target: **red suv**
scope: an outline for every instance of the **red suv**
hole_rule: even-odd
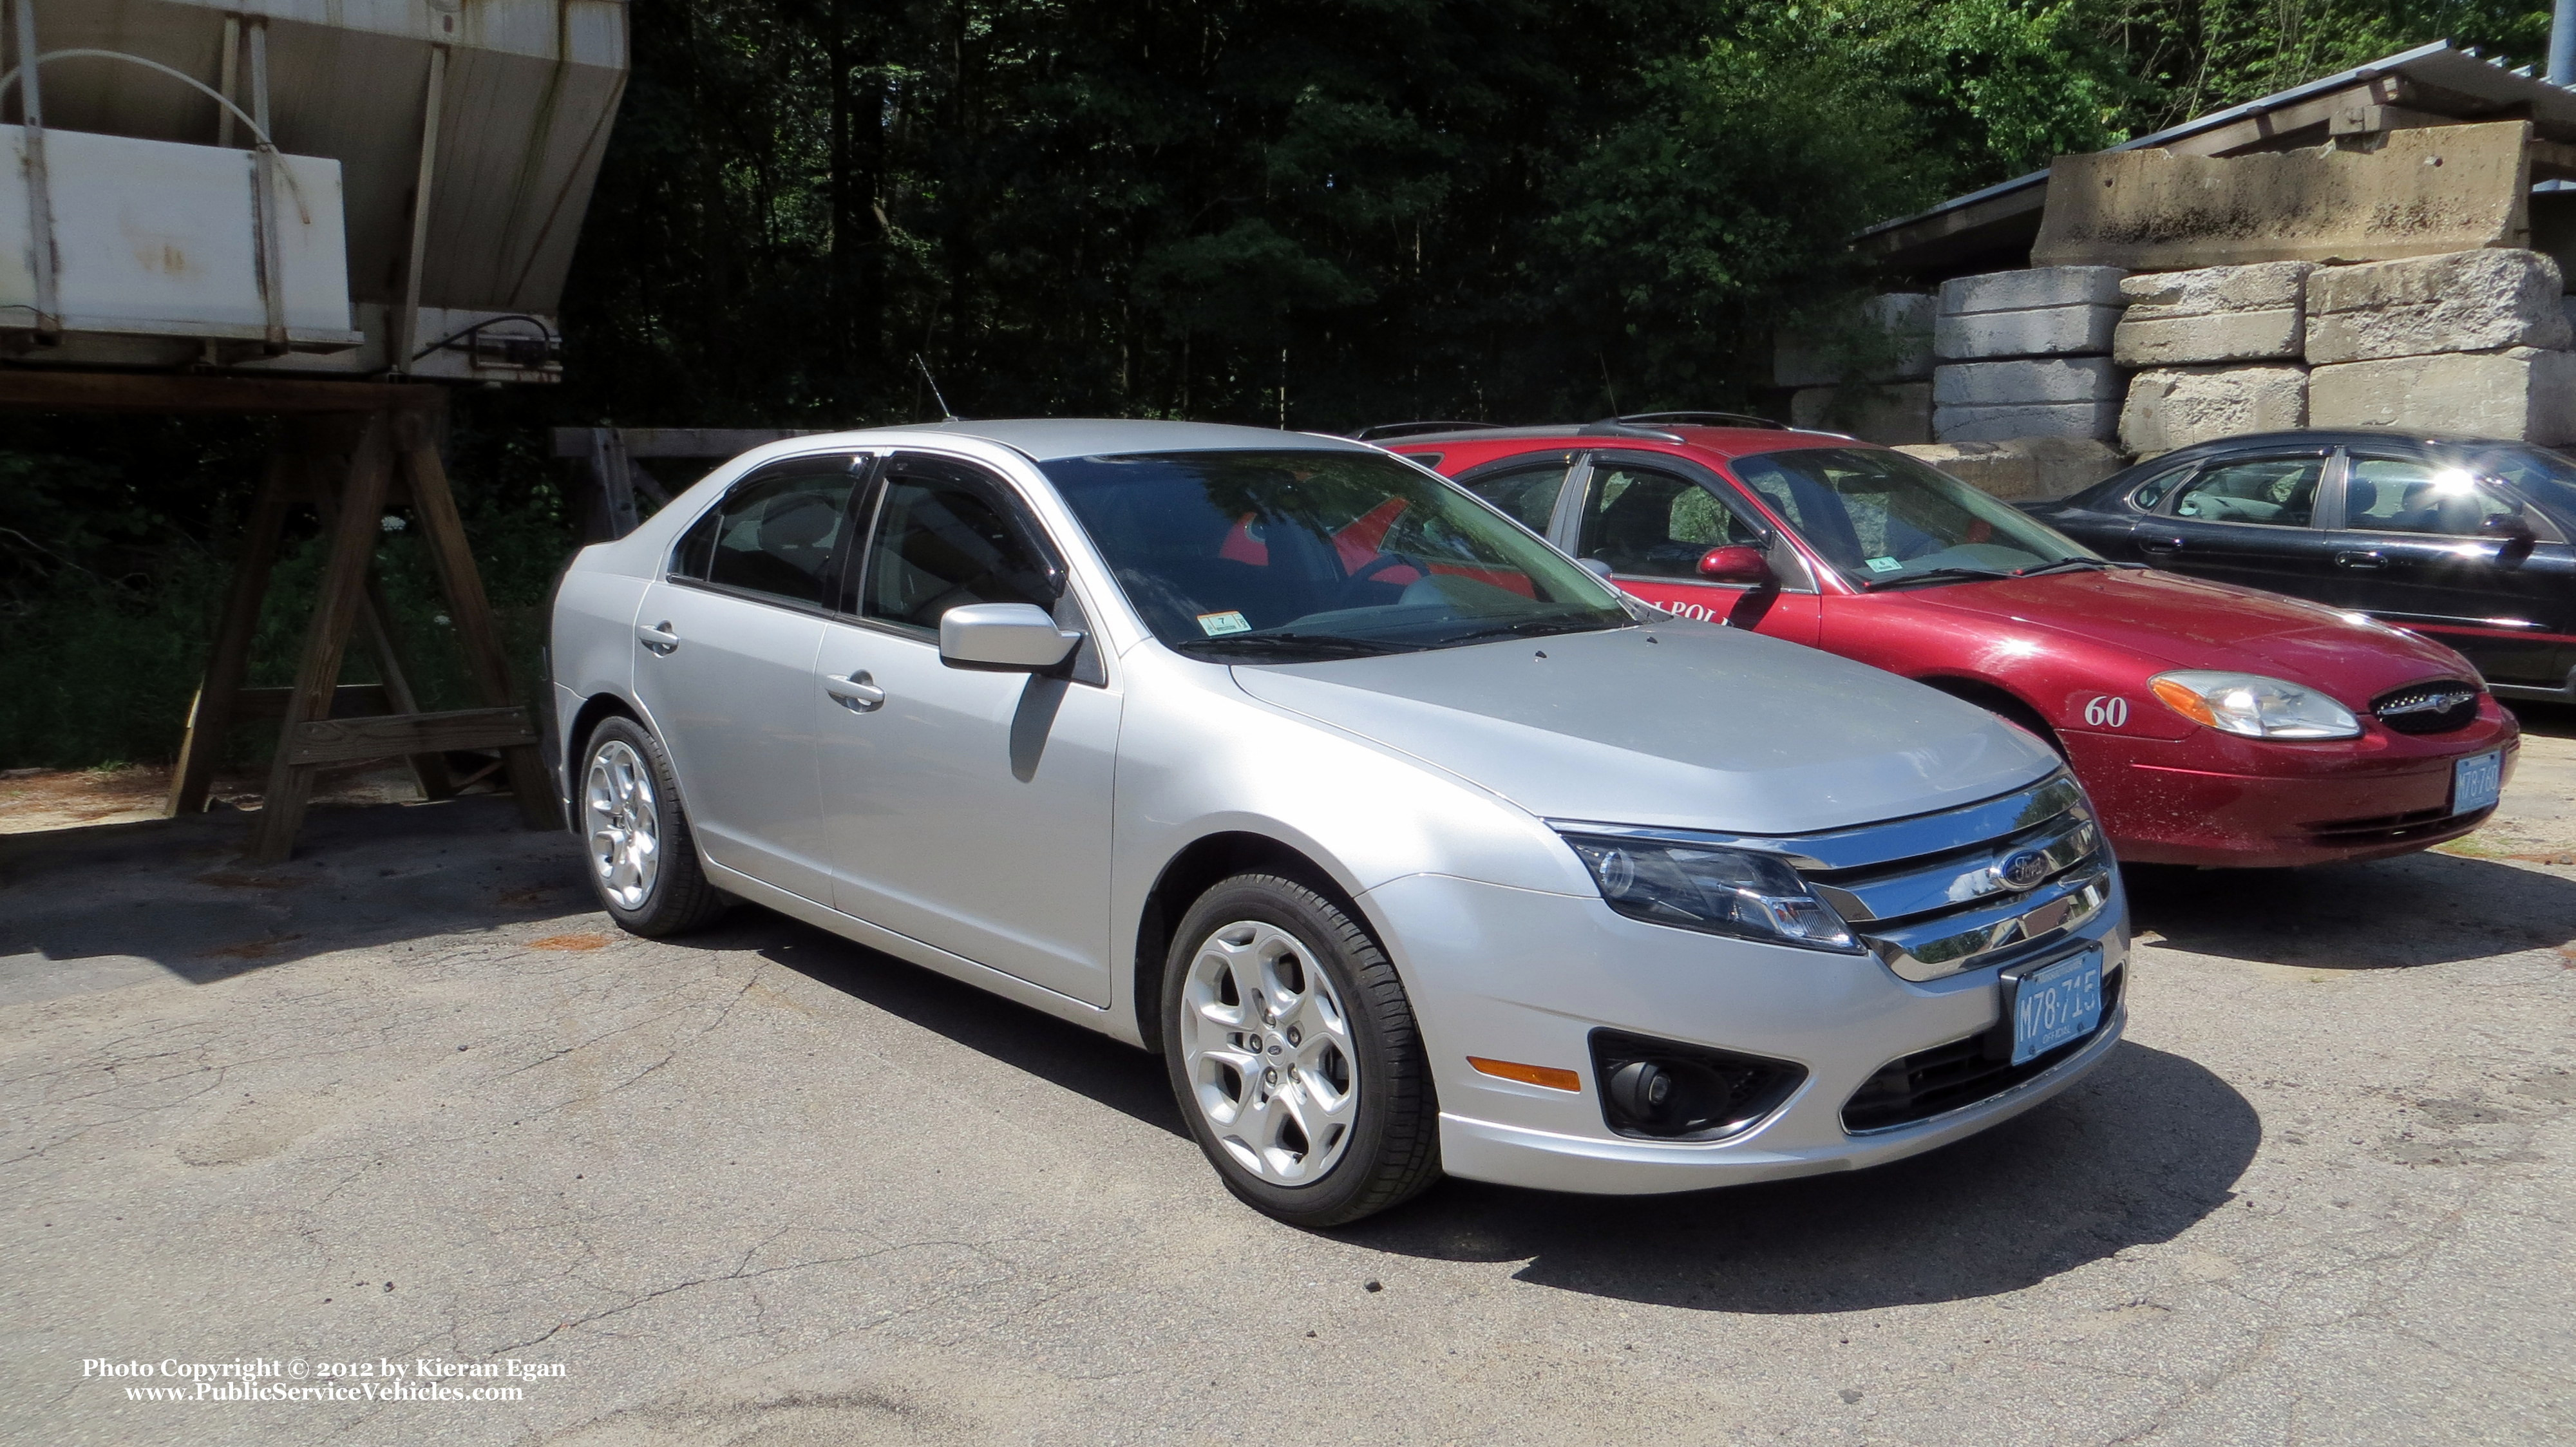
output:
[[[2124,861],[2214,866],[2294,865],[2401,854],[2469,833],[2492,812],[2518,749],[2518,727],[2453,649],[2354,614],[2234,586],[2107,561],[2027,515],[1898,451],[1834,435],[1677,414],[1582,425],[1421,431],[1382,444],[1455,479],[1645,601],[1680,614],[1804,643],[1905,675],[1986,707],[2048,740],[2071,762]]]

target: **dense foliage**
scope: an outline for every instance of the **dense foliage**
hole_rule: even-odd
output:
[[[631,0],[634,69],[564,307],[572,379],[561,388],[467,397],[454,468],[502,602],[525,613],[570,534],[537,428],[549,423],[842,425],[937,415],[923,365],[958,413],[1193,416],[1328,430],[1415,417],[1529,418],[1753,402],[1776,320],[1852,284],[1842,240],[1861,224],[2442,35],[2530,62],[2544,47],[2546,8],[2494,0],[1571,0]],[[0,766],[168,755],[262,439],[252,425],[0,420]],[[300,598],[274,605],[266,681],[282,681]],[[394,540],[397,607],[435,618]]]

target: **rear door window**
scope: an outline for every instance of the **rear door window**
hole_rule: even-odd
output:
[[[2323,455],[2229,460],[2208,466],[2180,491],[2173,506],[2174,517],[2206,522],[2241,523],[2286,527],[2310,526],[2318,487],[2327,461]]]
[[[1527,466],[1506,466],[1490,472],[1481,472],[1460,481],[1469,490],[1538,534],[1546,535],[1571,465],[1571,455],[1560,454]]]

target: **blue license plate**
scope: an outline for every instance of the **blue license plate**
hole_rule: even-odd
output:
[[[2499,802],[2501,781],[2501,754],[2497,751],[2461,759],[2455,763],[2452,814],[2473,812],[2494,806]]]
[[[2064,1044],[2091,1034],[2099,1026],[2102,1010],[2102,954],[2093,949],[2023,977],[2013,996],[2013,1064],[2017,1065]]]

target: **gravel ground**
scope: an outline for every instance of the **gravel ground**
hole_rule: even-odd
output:
[[[0,1440],[33,1443],[809,1444],[1162,1441],[2031,1443],[2567,1443],[2576,1432],[2576,865],[2576,727],[2545,721],[2496,828],[2455,851],[2291,875],[2145,874],[2130,1041],[2089,1084],[2006,1128],[1880,1171],[1677,1198],[1578,1199],[1451,1182],[1399,1212],[1326,1236],[1276,1227],[1227,1198],[1183,1134],[1157,1065],[1140,1054],[776,917],[750,911],[683,943],[625,939],[588,908],[568,840],[510,831],[507,801],[318,811],[296,862],[256,871],[236,862],[239,820],[204,820],[0,861]],[[346,1365],[517,1364],[557,1376],[443,1379],[447,1388],[518,1387],[518,1401],[152,1402],[126,1392],[175,1379],[84,1377],[84,1362],[271,1363],[294,1384],[387,1389]]]

